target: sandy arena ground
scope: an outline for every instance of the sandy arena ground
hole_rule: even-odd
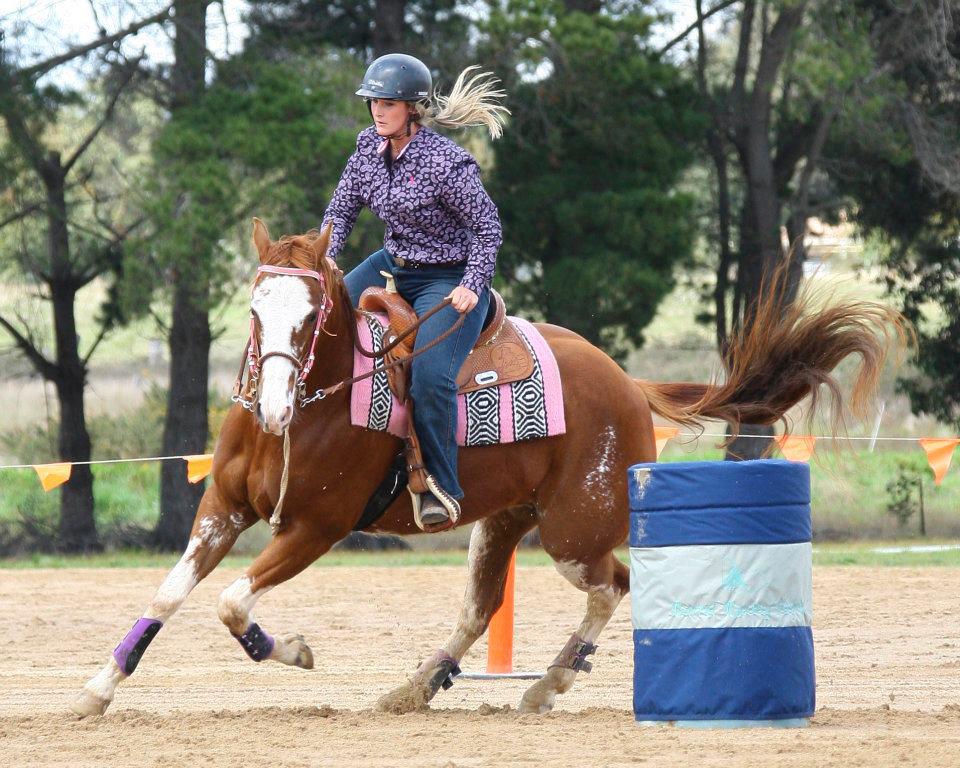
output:
[[[457,568],[314,568],[266,596],[257,608],[258,621],[271,633],[301,631],[315,650],[316,669],[308,671],[249,661],[216,618],[216,596],[239,572],[215,571],[160,634],[104,718],[79,721],[67,714],[68,703],[88,676],[96,672],[143,608],[164,573],[154,569],[1,571],[0,754],[4,766],[441,766],[613,766],[644,763],[659,766],[960,766],[960,570],[821,568],[815,571],[815,636],[817,644],[818,713],[808,730],[691,731],[636,726],[631,714],[631,643],[629,606],[625,601],[600,641],[594,673],[582,677],[549,716],[518,716],[514,710],[525,683],[462,681],[436,697],[432,711],[400,716],[372,712],[376,697],[396,684],[448,634],[460,605],[465,573]],[[579,621],[584,599],[549,568],[521,568],[518,573],[516,665],[521,669],[544,669]],[[486,644],[482,639],[463,665],[465,669],[483,670]]]

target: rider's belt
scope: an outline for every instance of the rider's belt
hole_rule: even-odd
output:
[[[465,266],[466,261],[446,263],[432,263],[420,262],[393,256],[393,261],[398,268],[403,268],[417,270],[424,270],[444,268],[451,268]]]

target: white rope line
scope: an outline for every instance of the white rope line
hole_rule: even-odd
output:
[[[9,469],[31,469],[37,466],[46,466],[55,464],[88,465],[117,464],[174,460],[186,460],[195,455],[191,454],[192,455],[147,457],[123,459],[95,460],[82,461],[62,460],[56,460],[31,464],[0,465],[0,470]]]
[[[83,461],[57,460],[32,464],[0,465],[0,470],[13,469],[31,469],[37,466],[43,466],[53,464],[70,464],[75,466],[132,463],[174,460],[188,460],[192,455],[163,456],[119,459],[93,460]],[[806,435],[790,433],[786,436],[801,437],[813,437],[817,440],[862,441],[902,441],[917,442],[926,438],[914,437],[875,437],[864,436]],[[724,438],[731,437],[724,433],[700,432],[680,432],[676,437],[671,439],[711,437]],[[781,435],[754,435],[740,434],[738,438],[751,438],[772,440]],[[956,439],[951,437],[933,437],[929,439]]]
[[[956,439],[952,437],[934,437],[930,438],[910,437],[885,437],[857,436],[859,437],[832,435],[808,435],[796,433],[788,433],[779,435],[757,435],[739,434],[736,438],[750,438],[774,440],[778,437],[786,436],[793,437],[813,437],[817,440],[857,441],[905,441],[918,442],[923,439]],[[714,437],[727,438],[732,436],[722,433],[713,433],[681,432],[676,436],[677,440],[682,437]]]

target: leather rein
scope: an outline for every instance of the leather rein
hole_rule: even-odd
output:
[[[254,286],[262,273],[307,277],[318,281],[321,291],[320,304],[308,353],[302,359],[284,351],[272,351],[261,354],[256,332],[255,319],[251,311],[249,333],[231,399],[247,410],[253,411],[259,399],[258,383],[264,362],[271,357],[280,357],[290,361],[297,372],[296,383],[299,405],[304,406],[333,394],[351,384],[402,365],[407,365],[412,360],[443,341],[462,326],[466,315],[461,313],[453,324],[439,336],[419,349],[404,357],[376,367],[363,374],[343,379],[331,386],[318,389],[310,396],[306,391],[306,380],[314,364],[316,343],[321,331],[326,332],[324,326],[333,308],[333,302],[328,293],[324,276],[318,271],[306,269],[262,265],[258,268]],[[451,303],[449,296],[430,309],[380,350],[366,351],[356,339],[355,347],[360,354],[372,359],[381,359],[417,330],[424,322]],[[243,381],[245,369],[248,374],[248,397],[243,395]]]

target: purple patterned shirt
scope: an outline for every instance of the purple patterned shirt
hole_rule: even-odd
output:
[[[491,284],[498,250],[502,241],[502,230],[497,209],[482,185],[479,168],[474,158],[457,144],[427,127],[421,127],[389,168],[386,161],[384,143],[372,125],[358,134],[356,151],[350,157],[324,216],[323,223],[334,222],[328,253],[333,259],[338,256],[363,206],[369,207],[386,225],[384,246],[393,256],[414,262],[436,264],[467,263],[461,284],[477,293]]]

